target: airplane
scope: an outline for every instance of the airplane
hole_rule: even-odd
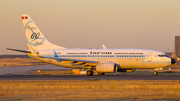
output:
[[[64,67],[75,68],[87,69],[86,74],[88,76],[92,76],[95,70],[100,75],[104,75],[105,73],[126,72],[134,72],[136,68],[137,69],[154,69],[154,75],[157,75],[157,70],[165,68],[165,67],[173,64],[177,62],[172,58],[168,56],[164,53],[156,50],[144,49],[127,49],[123,48],[115,49],[109,49],[105,48],[101,49],[70,49],[50,43],[31,18],[26,14],[21,15],[21,16],[27,40],[27,45],[29,49],[30,50],[21,50],[17,49],[7,48],[6,49],[25,53],[30,57],[46,63]]]

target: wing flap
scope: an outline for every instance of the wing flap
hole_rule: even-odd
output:
[[[43,58],[54,59],[64,61],[71,61],[76,62],[80,62],[93,63],[98,63],[98,61],[87,60],[73,59],[65,58],[51,57],[45,57]]]
[[[92,68],[92,66],[96,66],[98,62],[98,61],[85,60],[75,59],[64,58],[54,57],[42,57],[45,58],[50,59],[54,59],[58,61],[65,62],[69,63],[68,62],[72,65],[70,66],[76,66],[82,68]]]

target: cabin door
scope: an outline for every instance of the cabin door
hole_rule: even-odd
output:
[[[53,56],[52,52],[49,52],[48,55],[48,57],[53,57]]]
[[[148,55],[147,59],[149,63],[150,62],[152,61],[152,52],[149,52]]]

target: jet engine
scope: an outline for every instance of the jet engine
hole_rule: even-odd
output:
[[[104,73],[112,73],[116,72],[116,64],[114,63],[109,63],[111,62],[107,63],[101,63],[97,64],[96,69],[97,72]]]

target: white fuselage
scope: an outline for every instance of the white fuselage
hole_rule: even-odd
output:
[[[153,50],[143,49],[59,49],[53,50],[49,49],[51,50],[37,50],[39,56],[46,57],[51,57],[68,58],[72,59],[89,60],[104,62],[111,62],[115,63],[119,65],[121,69],[127,69],[146,68],[161,68],[166,66],[171,65],[171,58],[166,56],[165,56],[166,54],[162,52]],[[36,58],[36,59],[52,64],[67,67],[79,68],[79,66],[75,66],[71,65],[71,62],[68,62],[56,61],[52,59],[40,58]],[[158,56],[160,55],[164,55],[163,57]],[[81,68],[83,68],[82,66]],[[86,68],[85,66],[84,68]]]

